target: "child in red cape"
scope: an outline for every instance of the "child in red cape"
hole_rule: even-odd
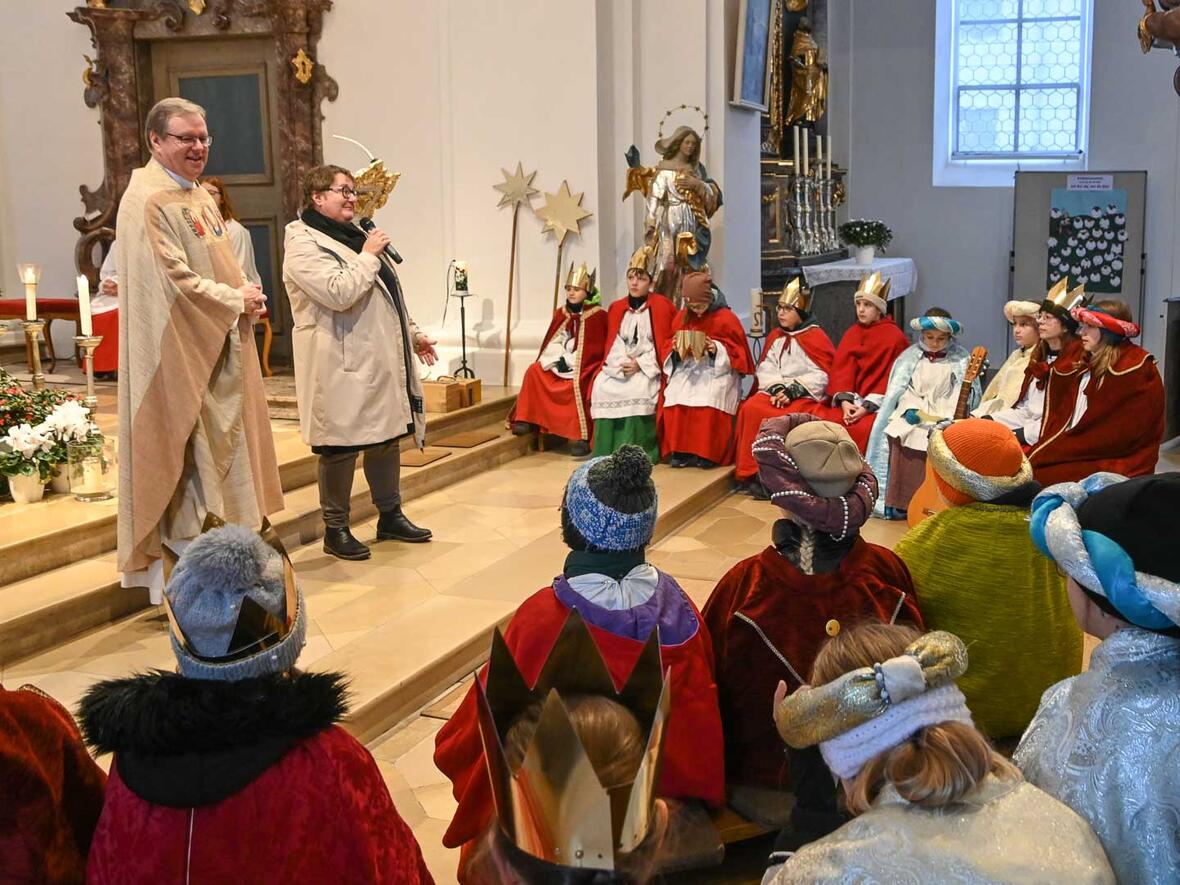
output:
[[[725,799],[723,749],[710,637],[695,606],[673,578],[645,562],[645,549],[654,530],[657,513],[657,497],[648,457],[636,446],[626,445],[610,456],[591,459],[574,472],[566,488],[561,513],[563,539],[571,549],[561,574],[519,606],[503,636],[523,676],[533,685],[572,608],[576,608],[587,625],[617,686],[624,684],[654,627],[658,629],[662,660],[671,674],[671,708],[659,786],[660,797],[702,800],[719,806]],[[435,765],[451,780],[458,808],[442,842],[449,847],[465,846],[458,875],[462,882],[469,853],[492,819],[493,805],[477,722],[477,708],[474,688],[436,737]],[[486,666],[478,678],[486,681]]]
[[[744,329],[706,272],[691,272],[683,278],[682,292],[686,305],[677,315],[673,325],[673,341],[663,367],[668,379],[665,391],[661,451],[673,468],[693,466],[706,468],[734,462],[733,426],[741,395],[741,377],[755,372]]]
[[[763,420],[793,411],[810,411],[810,407],[822,405],[827,395],[828,376],[835,354],[831,340],[811,316],[812,292],[801,288],[799,278],[795,278],[785,286],[777,305],[778,324],[765,340],[762,358],[758,365],[755,388],[739,408],[736,431],[736,462],[735,478],[739,484],[748,484],[748,490],[754,497],[766,500],[765,490],[757,480],[757,465],[750,449]]]
[[[566,303],[556,310],[544,338],[538,358],[526,371],[516,403],[509,417],[514,435],[525,435],[537,428],[541,433],[559,436],[570,441],[569,453],[576,456],[589,455],[592,430],[590,411],[591,386],[602,364],[607,344],[607,315],[598,302],[595,275],[583,264],[576,268],[571,264],[566,283]]]

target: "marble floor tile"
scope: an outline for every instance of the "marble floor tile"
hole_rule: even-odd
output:
[[[435,738],[433,734],[424,738],[394,761],[394,765],[410,787],[418,792],[422,787],[445,784],[449,787],[449,781],[436,767],[433,760]],[[439,724],[441,728],[441,721],[435,719]],[[448,820],[451,814],[446,814]]]

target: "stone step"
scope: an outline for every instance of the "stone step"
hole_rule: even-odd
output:
[[[0,509],[0,594],[4,586],[112,551],[116,545],[117,500],[87,503],[77,501],[68,495],[58,495],[30,505],[5,504]],[[459,432],[502,424],[515,400],[516,392],[514,388],[486,387],[481,404],[447,413],[427,413],[427,442]],[[286,494],[316,482],[316,457],[300,439],[297,424],[277,421],[273,428],[282,488]],[[408,438],[402,441],[403,450],[413,448],[413,440]]]
[[[309,623],[308,640],[299,665],[312,670],[341,670],[349,676],[352,710],[346,726],[366,743],[414,713],[485,660],[493,628],[506,622],[519,604],[560,572],[567,550],[561,540],[557,507],[573,462],[561,452],[533,453],[421,497],[406,509],[414,520],[436,532],[433,543],[413,545],[387,542],[374,545],[372,559],[362,563],[342,562],[322,553],[317,543],[290,550],[307,602]],[[33,683],[72,708],[88,686],[99,679],[174,666],[166,619],[153,607],[64,641],[60,640],[19,661],[0,666],[0,679],[9,684]],[[666,537],[731,493],[732,468],[674,470],[660,465],[653,473],[661,497],[656,539]],[[362,541],[372,538],[372,521],[356,530]],[[13,631],[0,640],[2,650]]]
[[[121,588],[113,549],[0,587],[0,667],[65,642],[81,633],[145,608],[149,604],[146,588]],[[404,500],[409,502],[475,474],[491,469],[527,453],[532,437],[515,437],[502,428],[502,418],[483,428],[498,435],[492,440],[470,449],[448,449],[451,455],[421,467],[402,467],[402,491]],[[319,540],[323,533],[317,487],[311,483],[286,493],[284,510],[272,516],[272,522],[290,550]],[[358,525],[376,514],[362,470],[358,469],[354,482],[351,518]]]

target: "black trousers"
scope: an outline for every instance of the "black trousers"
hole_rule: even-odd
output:
[[[318,472],[318,486],[323,522],[329,528],[347,527],[349,523],[351,494],[358,450],[319,455]],[[395,440],[363,449],[363,469],[369,486],[373,502],[379,512],[386,512],[400,507],[400,447]]]

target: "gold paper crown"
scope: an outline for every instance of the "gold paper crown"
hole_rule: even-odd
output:
[[[645,245],[635,250],[631,257],[626,271],[635,270],[640,270],[650,276],[651,272],[648,268],[650,249]]]
[[[163,606],[173,634],[180,645],[188,655],[206,663],[227,663],[256,654],[279,643],[289,635],[295,624],[298,612],[298,587],[293,566],[284,545],[269,520],[264,517],[258,536],[281,556],[283,567],[285,598],[285,616],[280,617],[269,611],[247,595],[243,598],[235,628],[225,655],[211,657],[197,652],[177,621],[166,592],[163,596]],[[162,545],[162,555],[165,584],[168,583],[180,557],[168,545]],[[215,514],[207,512],[200,535],[228,524]]]
[[[804,311],[810,311],[813,298],[812,290],[802,288],[799,276],[795,277],[786,284],[777,303],[778,308],[791,307]]]
[[[498,628],[494,633],[486,684],[475,679],[480,731],[500,828],[519,849],[548,863],[614,871],[619,854],[632,851],[644,841],[651,827],[669,704],[669,681],[663,674],[658,636],[653,630],[623,688],[618,690],[582,617],[575,608],[570,612],[534,685],[530,689]],[[646,748],[633,781],[621,784],[602,784],[571,721],[560,695],[600,695],[614,700],[631,710],[647,735]],[[511,771],[502,746],[510,727],[521,714],[540,701],[543,709],[518,769]]]
[[[1084,284],[1079,285],[1070,291],[1068,283],[1068,277],[1064,277],[1051,287],[1042,303],[1042,308],[1062,318],[1071,319],[1070,312],[1073,308],[1089,303],[1089,297],[1084,289]]]
[[[357,194],[356,213],[358,217],[371,218],[379,209],[383,207],[400,179],[401,173],[388,171],[383,162],[375,157],[362,143],[344,136],[333,135],[334,138],[351,142],[361,148],[369,157],[370,161],[368,165],[354,174],[354,183]]]
[[[565,284],[566,287],[580,288],[584,289],[589,293],[593,292],[596,279],[596,271],[592,272],[588,270],[587,266],[584,261],[577,267],[571,262],[570,267]]]
[[[882,280],[880,272],[875,271],[862,278],[854,295],[854,300],[858,298],[867,297],[872,300],[879,299],[884,302],[888,302],[888,295],[891,285],[891,280]]]

